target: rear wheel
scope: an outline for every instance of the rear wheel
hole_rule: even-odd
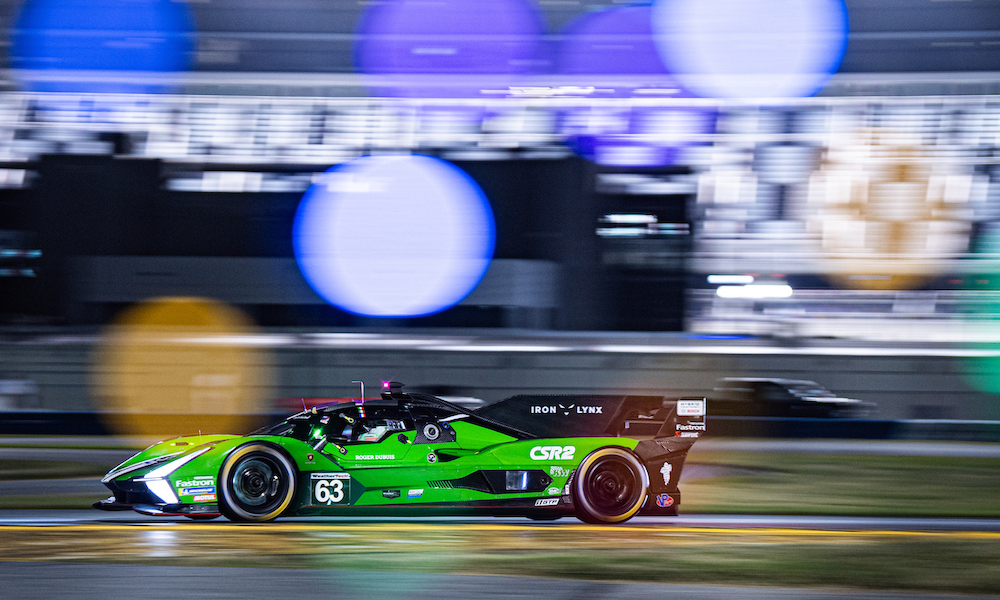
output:
[[[285,511],[294,499],[296,484],[295,477],[296,469],[289,459],[275,447],[260,443],[248,443],[236,449],[223,463],[218,480],[220,489],[219,511],[232,521],[250,521],[259,522],[273,520]]]
[[[630,451],[620,448],[601,448],[588,455],[580,465],[572,485],[574,508],[579,519],[588,523],[619,523],[628,520],[638,512],[645,500],[647,492],[645,469]]]

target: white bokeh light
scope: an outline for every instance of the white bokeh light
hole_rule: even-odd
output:
[[[495,238],[494,220],[488,201],[476,183],[461,170],[445,161],[425,156],[369,156],[350,161],[323,174],[304,195],[296,216],[293,238],[296,259],[305,278],[317,293],[329,302],[351,313],[378,317],[403,317],[427,315],[453,306],[472,291],[484,275],[492,257]]]
[[[847,10],[842,0],[656,0],[653,6],[652,23],[657,49],[667,69],[685,89],[702,97],[731,98],[784,98],[810,96],[819,91],[842,61],[847,40]]]

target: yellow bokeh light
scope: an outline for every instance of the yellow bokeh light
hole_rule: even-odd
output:
[[[809,229],[819,234],[825,272],[845,287],[873,289],[907,289],[918,288],[944,271],[952,257],[968,250],[971,228],[967,217],[974,175],[961,165],[950,161],[922,142],[919,136],[890,130],[866,130],[853,137],[831,145],[823,165],[810,181],[809,202],[812,212]]]
[[[95,395],[108,425],[117,433],[125,435],[152,436],[182,435],[196,433],[243,433],[253,426],[263,411],[263,399],[268,391],[270,366],[266,351],[245,342],[254,327],[249,319],[238,310],[213,300],[177,297],[153,299],[126,310],[106,331],[95,357]]]

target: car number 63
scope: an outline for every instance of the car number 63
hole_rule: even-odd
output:
[[[313,497],[316,503],[327,505],[344,503],[349,499],[350,485],[349,475],[345,473],[332,473],[330,474],[312,474],[313,486]]]

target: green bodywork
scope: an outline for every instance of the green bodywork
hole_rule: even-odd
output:
[[[298,470],[296,499],[291,512],[301,514],[341,514],[345,507],[456,503],[531,498],[557,498],[565,494],[568,479],[581,460],[596,449],[611,446],[634,449],[638,440],[618,437],[580,437],[519,440],[475,423],[458,420],[449,425],[454,431],[454,440],[435,443],[415,443],[415,431],[411,429],[395,431],[378,441],[337,444],[330,441],[315,448],[305,441],[285,435],[211,436],[184,437],[156,444],[119,465],[112,473],[155,458],[169,456],[170,462],[199,451],[204,452],[166,476],[182,504],[217,503],[220,470],[225,459],[235,449],[249,442],[262,442],[281,447]],[[550,480],[541,491],[496,493],[457,487],[452,482],[479,472],[544,472]],[[166,463],[159,463],[112,478],[122,481],[141,477]]]
[[[246,436],[198,436],[170,440],[151,447],[117,467],[102,480],[115,495],[93,506],[103,510],[135,510],[144,514],[212,518],[221,514],[235,521],[265,521],[284,515],[488,514],[548,519],[573,514],[587,522],[618,523],[638,514],[676,514],[681,495],[677,487],[686,453],[704,429],[704,399],[606,395],[548,396],[519,395],[470,411],[428,394],[402,392],[400,383],[386,382],[380,399],[334,402],[308,409]]]

